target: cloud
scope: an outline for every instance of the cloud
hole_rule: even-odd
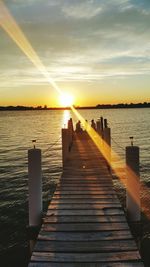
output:
[[[71,17],[77,19],[90,19],[100,14],[102,10],[100,3],[95,5],[94,6],[94,1],[90,1],[92,0],[88,1],[81,1],[80,4],[78,0],[76,3],[69,5],[65,5],[62,9],[62,11],[66,16]]]
[[[146,13],[149,12],[148,5],[141,5],[140,1],[122,0],[114,0],[108,1],[102,0],[76,1],[65,0],[37,1],[32,0],[24,1],[14,0],[14,13],[25,33],[36,51],[46,66],[50,75],[54,80],[64,82],[86,81],[88,82],[106,80],[109,78],[117,78],[150,74],[150,44],[150,31],[149,33],[150,17]],[[24,63],[23,57],[15,46],[8,42],[8,37],[6,38],[4,32],[2,35],[0,47],[3,54],[0,75],[1,86],[10,86],[10,80],[12,86],[36,84],[41,84],[46,83],[44,79],[31,64]],[[29,4],[32,6],[28,9]]]

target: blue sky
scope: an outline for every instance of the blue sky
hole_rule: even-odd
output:
[[[76,104],[81,105],[94,105],[100,103],[137,102],[146,101],[150,101],[150,1],[114,0],[44,0],[7,0],[5,3],[25,34],[46,67],[50,75],[58,84],[62,90],[69,92],[75,96]],[[31,105],[46,104],[52,106],[59,105],[57,93],[52,87],[50,87],[42,76],[2,29],[0,29],[0,105],[18,104]]]

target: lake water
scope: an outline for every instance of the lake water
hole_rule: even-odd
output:
[[[26,257],[25,249],[28,243],[27,241],[26,228],[28,224],[28,188],[27,165],[27,150],[32,148],[32,138],[37,140],[36,146],[42,149],[43,189],[44,210],[46,210],[48,201],[60,176],[62,168],[61,157],[61,128],[66,123],[68,118],[72,117],[76,123],[77,119],[70,111],[51,111],[44,110],[40,111],[1,111],[0,114],[0,252],[2,257],[10,254],[10,258],[12,259],[12,263],[6,263],[2,266],[11,266],[19,267],[15,261],[16,251],[20,252],[20,257]],[[112,131],[112,147],[120,156],[124,161],[125,153],[125,146],[130,144],[129,136],[134,136],[134,144],[140,147],[140,164],[141,180],[148,186],[150,186],[150,110],[150,109],[124,109],[102,110],[79,110],[82,116],[89,121],[92,119],[97,119],[101,116],[107,119]]]

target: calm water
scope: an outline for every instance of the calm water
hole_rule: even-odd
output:
[[[44,208],[46,211],[47,203],[55,187],[56,182],[60,175],[62,167],[61,160],[61,142],[60,137],[61,127],[66,123],[68,118],[73,117],[75,122],[78,121],[70,111],[13,111],[11,112],[5,111],[0,113],[0,201],[0,253],[4,255],[7,251],[13,254],[14,249],[20,249],[20,255],[25,255],[24,250],[27,245],[26,225],[28,224],[28,190],[27,167],[27,150],[32,147],[31,139],[37,139],[37,147],[42,148],[43,182],[43,190]],[[89,122],[93,117],[96,121],[100,116],[107,118],[112,131],[112,145],[115,151],[124,159],[125,147],[130,144],[129,136],[134,136],[134,143],[140,147],[140,162],[141,178],[148,186],[150,183],[150,137],[149,133],[150,127],[150,109],[123,109],[119,110],[81,110],[80,112]]]

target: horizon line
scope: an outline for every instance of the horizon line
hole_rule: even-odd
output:
[[[145,102],[131,103],[126,103],[108,104],[103,104],[91,105],[85,106],[73,105],[74,108],[79,109],[100,109],[119,108],[140,107],[150,107],[150,102],[147,102],[143,101]],[[36,110],[34,109],[43,110],[60,110],[71,109],[71,107],[69,106],[64,106],[66,107],[61,106],[57,107],[48,107],[45,103],[45,105],[30,106],[22,105],[14,105],[0,106],[0,110],[7,110],[11,109],[18,110]]]

